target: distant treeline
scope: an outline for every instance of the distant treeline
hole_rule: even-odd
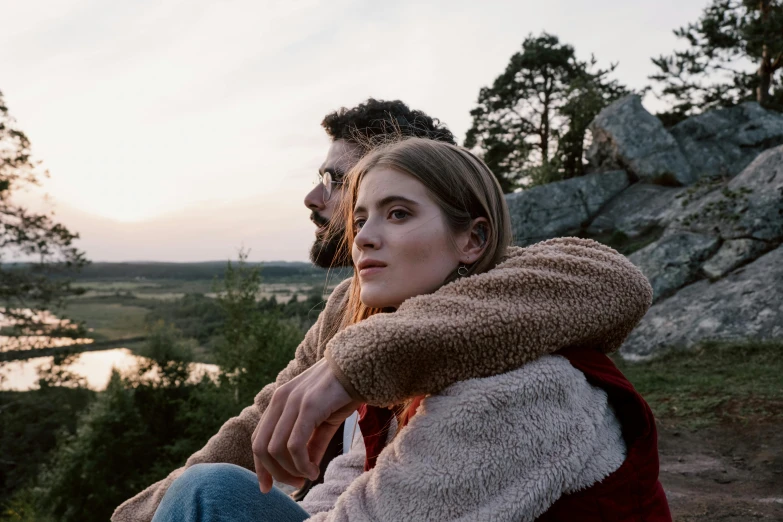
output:
[[[226,268],[226,261],[213,261],[211,262],[177,263],[161,262],[94,262],[81,269],[79,273],[67,273],[67,276],[78,281],[98,280],[156,279],[193,280],[211,280],[216,278],[223,279]],[[246,263],[248,267],[260,267],[264,281],[282,279],[302,279],[306,278],[323,279],[326,274],[326,270],[316,267],[309,263],[303,262],[265,262],[261,263]],[[24,263],[16,264],[3,264],[2,269],[24,268],[28,266]]]
[[[104,262],[92,263],[83,269],[75,276],[75,280],[88,280],[149,279],[210,280],[216,278],[223,278],[226,268],[226,261],[215,261],[213,262],[179,263],[149,262],[132,262],[114,263]],[[260,267],[264,279],[315,277],[323,278],[325,271],[308,263],[300,262],[282,263],[247,263],[248,267]]]

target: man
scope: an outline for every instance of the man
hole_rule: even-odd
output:
[[[343,196],[343,180],[348,171],[375,145],[390,136],[414,136],[456,144],[453,134],[437,120],[420,111],[410,109],[402,101],[384,101],[371,99],[351,109],[342,108],[326,116],[321,124],[333,141],[318,172],[319,182],[306,196],[304,202],[306,207],[311,210],[311,219],[316,226],[316,238],[310,250],[310,259],[316,265],[323,268],[351,266],[350,258],[340,254],[340,244],[344,230],[344,222],[332,222]],[[343,422],[332,439],[320,464],[320,475],[315,481],[306,481],[304,486],[291,495],[296,500],[301,500],[313,485],[321,482],[326,468],[333,458],[342,452],[345,426]],[[348,422],[356,424],[355,414]]]
[[[344,228],[344,223],[333,222],[342,197],[343,177],[367,152],[390,135],[428,138],[456,144],[453,134],[437,120],[420,111],[411,109],[400,100],[384,101],[371,98],[351,109],[342,108],[325,116],[321,124],[333,141],[318,172],[320,183],[305,196],[304,204],[311,212],[311,219],[316,226],[316,237],[310,252],[311,262],[323,268],[351,266],[350,258],[338,258],[339,246]],[[255,405],[250,405],[238,416],[230,419],[202,450],[190,457],[184,467],[174,471],[165,479],[151,486],[117,508],[111,520],[149,521],[171,482],[187,467],[204,462],[228,462],[252,469],[251,436],[261,414]],[[298,500],[304,497],[311,486],[321,481],[327,464],[342,451],[343,430],[338,428],[321,462],[321,475],[312,482],[308,481],[292,496]],[[241,442],[242,449],[220,446],[221,439]]]
[[[329,224],[342,198],[342,182],[345,175],[373,146],[391,134],[420,137],[456,144],[454,137],[450,131],[437,120],[420,111],[410,109],[401,101],[380,101],[372,98],[351,109],[343,108],[327,115],[321,124],[333,141],[319,170],[320,183],[306,195],[304,203],[311,211],[311,219],[317,227],[315,240],[310,251],[310,257],[313,263],[324,268],[350,265],[350,259],[337,257],[344,224],[338,223],[331,227],[336,233],[329,233]]]

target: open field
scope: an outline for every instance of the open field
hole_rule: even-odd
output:
[[[694,352],[670,354],[652,362],[630,364],[618,361],[618,365],[648,402],[656,415],[659,433],[660,477],[668,496],[674,520],[687,522],[783,520],[783,356],[783,342],[750,342],[718,344],[707,343]]]
[[[198,280],[194,281],[179,280],[133,281],[119,280],[117,281],[95,281],[79,282],[78,285],[86,290],[84,294],[72,299],[73,304],[85,300],[113,297],[120,299],[124,297],[145,300],[177,300],[188,294],[201,294],[213,297],[217,295],[215,281]],[[301,302],[311,293],[320,291],[326,295],[339,283],[339,279],[325,287],[323,281],[317,282],[304,281],[298,282],[272,283],[262,284],[258,299],[275,297],[278,303],[287,303],[295,294]]]
[[[69,303],[66,310],[69,318],[79,321],[84,321],[88,329],[89,335],[98,341],[119,339],[143,336],[146,330],[145,325],[145,319],[149,311],[146,307],[131,305],[121,302],[112,302],[108,299],[104,302],[86,301],[74,301]]]

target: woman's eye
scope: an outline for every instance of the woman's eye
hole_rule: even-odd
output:
[[[361,229],[365,223],[366,220],[362,219],[357,219],[355,220],[354,221],[354,227],[355,231],[357,231]]]
[[[402,210],[395,210],[390,213],[390,215],[392,218],[397,220],[401,220],[409,216],[409,212]]]

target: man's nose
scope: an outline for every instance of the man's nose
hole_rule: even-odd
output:
[[[324,195],[323,185],[319,182],[306,196],[304,200],[305,206],[309,209],[317,211],[323,210],[325,208]]]

